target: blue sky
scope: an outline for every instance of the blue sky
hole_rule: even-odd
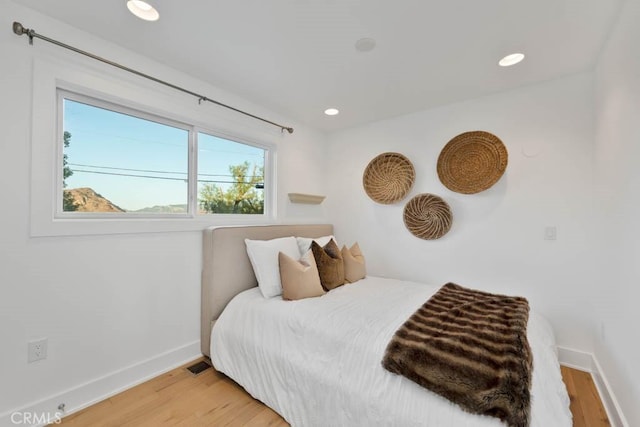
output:
[[[89,187],[125,210],[135,210],[156,205],[187,204],[188,131],[91,106],[67,99],[64,102],[64,130],[71,133],[70,146],[63,152],[68,155],[69,166],[75,173],[66,180],[67,188]],[[199,180],[230,181],[229,166],[247,161],[251,164],[264,165],[264,150],[205,134],[198,134],[198,164]],[[224,188],[230,184],[217,183]]]

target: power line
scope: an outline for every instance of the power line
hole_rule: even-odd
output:
[[[101,166],[84,164],[68,163],[70,165],[84,167],[88,167],[100,169],[120,170],[127,171],[155,173],[176,174],[180,174],[187,175],[187,172],[162,171],[158,170],[149,170],[135,169],[115,167],[105,166]]]
[[[139,172],[152,173],[171,174],[175,174],[188,175],[187,172],[161,171],[157,170],[149,170],[135,169],[115,167],[83,164],[68,163],[68,165],[101,169],[117,170],[126,171]],[[228,177],[232,177],[235,175],[225,174],[210,174],[198,173],[198,176],[211,176]],[[262,178],[262,175],[252,175],[247,178]]]
[[[150,139],[144,139],[97,131],[93,128],[89,129],[82,128],[77,125],[73,129],[67,131],[78,138],[78,135],[93,139],[97,136],[109,137],[117,140],[130,141],[138,143],[167,145],[173,147],[186,148],[187,142],[172,143],[164,140]],[[229,154],[264,158],[264,149],[221,138],[213,137],[228,142],[232,142],[236,144],[244,145],[261,151],[253,153],[241,151],[225,150],[214,148],[213,149],[204,147],[207,143],[198,144],[198,152],[204,152],[220,154],[224,153]],[[187,132],[186,130],[166,125],[173,129]],[[214,137],[210,135],[198,132],[196,133]],[[82,104],[92,107],[90,104]],[[100,109],[100,107],[93,108]],[[135,116],[128,116],[136,118]]]
[[[78,169],[73,169],[73,172],[88,173],[105,175],[120,176],[132,177],[150,179],[158,179],[167,180],[188,182],[188,180],[184,178],[164,177],[153,176],[132,174],[127,174],[111,172],[95,171],[84,170]],[[230,184],[247,184],[246,182],[236,181],[207,180],[198,179],[197,182],[211,183]],[[256,184],[256,188],[259,188],[260,183]]]
[[[74,127],[73,130],[69,130],[68,132],[76,136],[76,139],[83,136],[88,139],[88,138],[95,139],[99,136],[110,138],[109,142],[111,143],[115,141],[120,142],[132,142],[140,144],[155,144],[168,146],[182,148],[186,149],[188,142],[186,141],[175,143],[164,140],[150,139],[143,139],[127,136],[96,131],[93,129],[85,129]],[[183,130],[179,128],[172,128],[174,129]],[[80,142],[84,142],[82,138]],[[185,129],[184,132],[188,132]]]
[[[187,182],[187,179],[181,178],[165,177],[149,176],[145,175],[129,174],[116,173],[112,172],[94,171],[85,170],[77,169],[72,169],[73,172],[89,173],[105,175],[124,176],[141,178],[160,179],[166,180],[183,181]]]

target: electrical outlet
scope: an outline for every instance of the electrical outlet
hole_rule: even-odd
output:
[[[30,363],[47,358],[47,349],[48,339],[44,337],[44,339],[33,341],[28,342],[28,362]]]

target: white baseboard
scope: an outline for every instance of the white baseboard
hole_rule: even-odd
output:
[[[591,373],[595,385],[600,396],[608,416],[610,423],[613,427],[630,427],[602,369],[596,358],[593,354],[563,347],[558,347],[558,357],[561,364],[565,366]]]
[[[9,426],[15,424],[11,418],[13,413],[34,414],[43,422],[26,424],[28,425],[42,425],[55,422],[61,414],[57,407],[63,401],[66,407],[64,417],[123,391],[194,360],[201,356],[199,340],[189,344],[137,363],[127,367],[60,393],[17,409],[0,414],[0,426]],[[612,426],[617,427],[630,427],[612,390],[597,360],[593,354],[558,346],[558,355],[560,364],[591,373]]]
[[[69,415],[114,395],[198,358],[202,356],[199,341],[196,341],[134,364],[124,368],[23,407],[0,414],[0,426],[22,425],[39,426],[50,423],[55,423],[60,417]],[[57,408],[63,401],[65,405],[64,415]],[[33,422],[27,423],[15,421],[26,420],[27,413]]]
[[[558,358],[560,363],[565,366],[587,372],[592,372],[592,368],[593,364],[592,362],[593,358],[593,354],[558,346]]]

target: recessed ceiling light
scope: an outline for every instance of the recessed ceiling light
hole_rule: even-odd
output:
[[[524,59],[525,55],[521,53],[515,53],[508,55],[503,58],[499,61],[499,65],[505,67],[511,66],[516,64],[520,62]]]
[[[140,0],[127,0],[127,7],[131,13],[140,18],[144,20],[151,21],[155,21],[159,19],[159,13],[149,2]]]
[[[325,114],[330,116],[334,116],[338,114],[339,114],[339,110],[335,108],[329,108],[324,111]]]
[[[376,45],[376,41],[374,39],[370,38],[362,38],[358,40],[357,40],[355,44],[355,47],[357,51],[362,52],[368,52],[374,49]]]

